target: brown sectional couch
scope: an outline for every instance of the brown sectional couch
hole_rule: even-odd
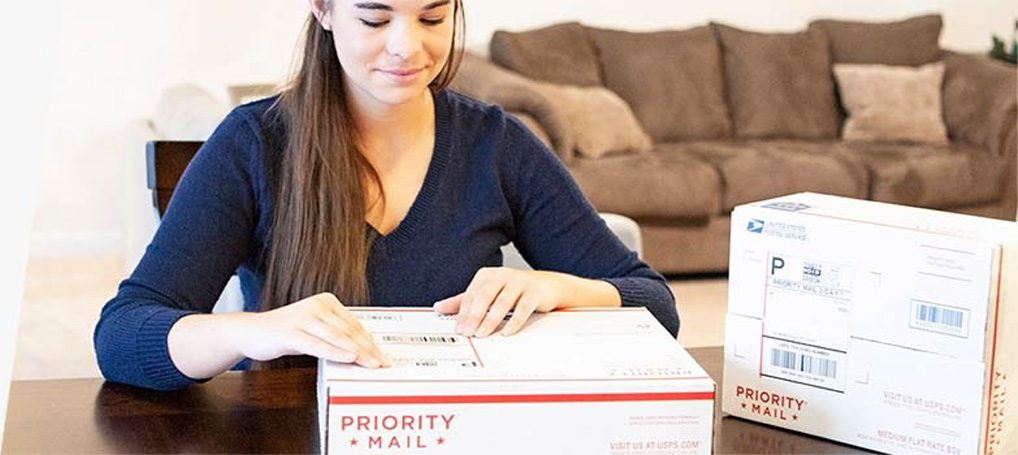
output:
[[[757,33],[715,23],[686,30],[639,33],[600,29],[572,22],[520,33],[496,32],[491,41],[491,61],[468,54],[452,87],[512,111],[558,154],[597,210],[627,215],[640,223],[646,259],[657,269],[668,274],[725,271],[728,265],[729,212],[739,204],[801,191],[812,191],[1014,220],[1016,212],[1016,68],[984,57],[939,49],[940,16],[930,15],[890,24],[818,20],[799,33]],[[916,66],[943,60],[945,67],[941,96],[943,118],[949,137],[948,145],[841,140],[839,131],[846,116],[831,68],[834,63],[875,63],[900,66]],[[592,128],[606,128],[613,120],[593,118],[586,126],[562,115],[562,103],[555,90],[563,85],[607,88],[623,99],[654,144],[652,148],[591,158],[576,153],[576,136]],[[589,117],[600,115],[591,107]]]

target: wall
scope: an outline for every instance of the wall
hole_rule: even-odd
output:
[[[52,151],[46,159],[33,230],[32,255],[54,255],[119,253],[123,246],[127,196],[124,191],[129,153],[142,154],[142,150],[128,149],[124,141],[129,121],[151,115],[162,91],[172,83],[193,82],[211,91],[225,102],[227,85],[280,79],[287,72],[305,12],[303,2],[270,0],[147,0],[141,3],[131,0],[94,0],[68,3],[54,20],[62,32],[57,48],[57,73],[54,78],[51,132]]]
[[[50,18],[61,30],[56,74],[54,78],[51,131],[52,152],[46,160],[33,232],[32,255],[121,254],[125,243],[125,212],[147,194],[128,194],[127,188],[138,186],[126,176],[135,176],[128,155],[143,153],[124,144],[125,127],[131,119],[149,116],[162,91],[171,83],[190,82],[203,86],[225,100],[225,85],[279,80],[285,75],[306,10],[306,2],[295,0],[166,0],[93,0],[85,2],[66,2],[58,17]],[[709,2],[682,0],[555,0],[515,0],[511,2],[468,0],[468,49],[483,52],[492,31],[500,28],[518,30],[566,20],[578,20],[594,25],[641,30],[688,27],[714,20],[750,29],[779,31],[801,29],[811,18],[824,17],[871,20],[893,20],[931,11],[942,11],[946,19],[942,45],[956,49],[984,52],[989,46],[989,34],[993,32],[1009,37],[1018,8],[1013,1],[995,0],[964,1],[960,0],[790,0],[784,1],[720,0]]]
[[[50,79],[55,62],[56,35],[33,26],[29,19],[43,12],[43,6],[36,1],[4,8],[4,14],[0,15],[0,55],[4,56],[5,64],[25,68],[36,68],[37,72],[4,71],[0,76],[1,86],[21,88],[5,96],[6,113],[0,114],[5,147],[25,152],[25,157],[13,157],[8,153],[5,165],[0,167],[0,206],[4,207],[5,220],[0,230],[0,294],[0,358],[0,454],[2,447],[16,336],[18,326],[30,228],[31,214],[39,182],[37,178],[41,156],[47,148],[46,143]],[[46,5],[59,7],[63,0],[57,0]],[[28,46],[22,45],[27,39],[32,43]]]

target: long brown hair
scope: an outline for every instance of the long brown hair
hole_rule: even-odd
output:
[[[299,65],[273,108],[278,110],[285,124],[287,137],[283,153],[275,173],[275,198],[265,281],[260,297],[262,310],[276,308],[321,292],[333,292],[345,305],[354,306],[371,304],[366,272],[370,240],[365,220],[367,181],[381,188],[379,175],[358,150],[354,123],[345,99],[343,71],[334,46],[332,32],[320,26],[314,14],[310,14],[305,24],[302,53]],[[465,22],[462,0],[453,0],[453,37],[445,65],[430,86],[432,91],[441,91],[453,80],[462,57]]]

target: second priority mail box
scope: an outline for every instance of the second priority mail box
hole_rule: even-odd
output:
[[[442,316],[429,309],[352,309],[394,366],[376,370],[322,361],[319,366],[319,414],[323,452],[331,454],[469,454],[684,455],[711,454],[714,396],[714,382],[645,309],[573,310],[535,315],[521,332],[513,336],[465,337],[455,334],[455,316]]]
[[[1018,314],[1016,303],[1018,227],[1010,222],[831,196],[803,193],[737,207],[732,216],[728,313],[726,325],[723,412],[883,452],[940,455],[979,454],[1015,454],[1018,450]]]

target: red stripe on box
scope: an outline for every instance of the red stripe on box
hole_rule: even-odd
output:
[[[482,368],[485,366],[483,361],[479,355],[479,354],[474,343],[473,344],[474,337],[468,337],[468,341],[471,348],[479,364]]]
[[[348,310],[354,312],[434,312],[438,314],[433,308],[429,307],[347,307]],[[578,312],[625,312],[644,311],[644,308],[620,307],[607,308],[587,307],[579,307],[577,308],[557,309],[552,311],[553,313]]]
[[[539,395],[486,395],[426,396],[374,396],[354,397],[336,396],[328,398],[330,405],[380,405],[403,404],[479,404],[502,403],[557,403],[580,402],[621,402],[644,401],[714,401],[714,392],[681,392],[679,393],[639,393],[617,394],[561,394]]]
[[[766,262],[764,264],[764,270],[765,274],[764,281],[765,285],[763,295],[761,323],[760,349],[759,358],[758,377],[763,378],[762,371],[764,350],[763,343],[763,339],[765,331],[767,300],[769,288],[769,279],[768,266],[771,262],[771,252],[768,250]]]
[[[994,393],[995,379],[996,374],[995,369],[999,320],[1002,281],[1003,279],[1002,272],[1004,264],[1003,261],[1004,249],[1003,245],[998,244],[998,265],[997,290],[993,330],[990,368],[989,376],[990,380],[987,390],[990,399],[987,403],[986,410],[986,427],[984,439],[984,453],[989,453],[989,437],[990,427],[989,423],[991,420],[993,408],[992,404],[992,394]]]
[[[690,376],[684,377],[672,376],[664,377],[614,377],[592,378],[537,378],[533,379],[501,378],[464,378],[430,379],[411,378],[401,379],[361,378],[334,378],[326,379],[327,382],[357,382],[380,383],[486,383],[490,382],[509,383],[554,382],[616,382],[623,381],[627,382],[640,381],[665,381],[688,380],[710,380],[710,376]]]

